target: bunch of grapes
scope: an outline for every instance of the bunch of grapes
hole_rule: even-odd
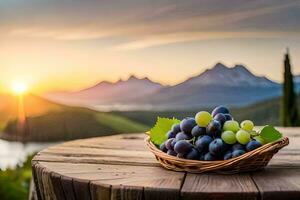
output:
[[[247,152],[254,150],[265,143],[258,133],[253,130],[254,125],[252,121],[246,120],[240,124],[236,121],[233,118],[226,107],[222,106],[218,106],[211,113],[204,111],[198,112],[194,118],[185,118],[178,124],[173,125],[171,129],[167,134],[167,139],[164,143],[160,145],[160,149],[170,155],[186,159],[210,161],[217,160],[226,160],[237,157]]]

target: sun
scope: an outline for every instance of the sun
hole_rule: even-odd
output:
[[[12,90],[15,94],[20,95],[24,94],[28,89],[28,87],[26,83],[18,82],[17,83],[13,83],[12,86]]]

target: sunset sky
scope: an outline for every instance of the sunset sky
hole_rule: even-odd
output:
[[[43,92],[51,90],[77,90],[91,85],[102,80],[115,81],[121,78],[125,79],[131,74],[141,77],[146,76],[153,80],[166,84],[175,84],[212,66],[220,61],[227,65],[244,64],[256,74],[265,76],[280,82],[282,78],[282,62],[285,49],[289,45],[294,73],[300,75],[300,0],[187,0],[56,0],[8,0],[0,2],[0,91],[5,91],[14,82],[26,82],[34,92]]]

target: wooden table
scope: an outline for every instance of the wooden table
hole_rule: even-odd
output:
[[[154,157],[147,149],[143,140],[145,136],[144,134],[129,134],[79,140],[64,143],[44,150],[38,153],[32,160],[34,181],[38,198],[43,200],[46,199],[96,200],[133,199],[156,199],[160,200],[171,199],[271,199],[284,199],[288,200],[293,199],[300,199],[300,128],[280,128],[283,133],[290,138],[290,145],[286,147],[276,154],[266,169],[257,172],[234,175],[222,175],[210,173],[202,174],[194,174],[165,170],[157,163]]]

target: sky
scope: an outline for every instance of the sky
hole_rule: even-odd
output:
[[[113,81],[124,79],[133,74],[141,78],[146,76],[155,81],[168,85],[174,85],[211,67],[217,62],[221,62],[231,67],[237,64],[245,64],[254,74],[263,75],[276,81],[282,81],[283,55],[287,46],[290,50],[293,72],[300,75],[300,0],[183,0],[44,0],[0,0],[0,91],[7,91],[14,82],[24,82],[28,84],[32,91],[39,93],[56,90],[68,90],[75,91],[92,85],[102,80]]]

